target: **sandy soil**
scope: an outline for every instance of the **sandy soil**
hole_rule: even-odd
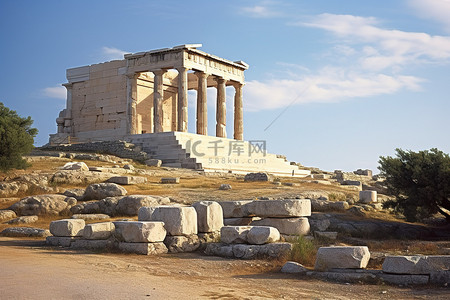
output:
[[[279,272],[281,262],[231,260],[214,257],[209,257],[194,253],[173,255],[145,256],[109,253],[78,252],[46,247],[42,240],[23,240],[8,238],[0,238],[0,299],[7,299],[227,299],[372,299],[450,299],[450,289],[432,287],[412,288],[378,285],[355,285],[332,283],[296,276],[283,274]]]

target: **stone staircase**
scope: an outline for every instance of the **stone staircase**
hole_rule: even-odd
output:
[[[159,159],[163,161],[163,166],[169,167],[184,168],[202,170],[206,172],[214,172],[244,174],[251,172],[267,172],[276,176],[303,177],[310,175],[310,170],[300,170],[297,166],[291,165],[285,159],[277,157],[275,154],[266,153],[262,142],[237,141],[232,139],[201,135],[183,132],[163,132],[159,133],[133,135],[127,136],[127,141],[141,147],[144,152],[148,153],[151,158]]]

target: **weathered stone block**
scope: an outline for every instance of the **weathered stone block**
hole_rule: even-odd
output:
[[[51,235],[49,231],[50,230],[37,228],[23,227],[9,227],[0,232],[0,236],[15,237],[46,237]]]
[[[82,219],[86,221],[97,220],[102,220],[109,219],[110,217],[109,215],[103,214],[75,214],[70,218],[75,219]]]
[[[117,221],[113,222],[115,227],[114,236],[120,241],[131,243],[145,243],[162,242],[166,236],[166,230],[163,222],[153,221]]]
[[[50,224],[50,231],[54,236],[67,237],[82,236],[84,227],[85,227],[85,221],[81,219],[64,219],[62,220],[52,221]]]
[[[83,234],[83,238],[90,240],[104,240],[109,238],[112,234],[115,228],[113,223],[111,222],[101,222],[103,223],[99,223],[89,224],[84,227]]]
[[[108,179],[107,182],[112,183],[114,183],[122,185],[126,185],[141,184],[147,182],[147,178],[140,176],[116,176]]]
[[[196,210],[192,207],[159,206],[157,207],[140,207],[138,214],[138,219],[141,221],[159,221],[164,222],[164,226],[167,231],[167,234],[175,236],[180,235],[186,235],[197,234],[198,231],[197,226],[197,215]]]
[[[249,214],[261,217],[296,217],[311,216],[311,203],[309,199],[286,199],[284,200],[259,200],[246,204],[247,209]]]
[[[364,246],[338,246],[334,247],[323,247],[319,248],[317,253],[315,265],[315,270],[320,271],[327,271],[334,268],[342,268],[346,269],[357,268],[365,268],[367,265],[370,258],[370,253],[368,247]]]
[[[162,160],[156,159],[149,159],[145,161],[145,163],[147,166],[151,166],[160,167],[162,164]]]
[[[229,184],[221,184],[219,188],[219,190],[228,190],[232,189],[232,186]]]
[[[242,201],[227,201],[217,202],[221,205],[223,212],[224,219],[225,218],[239,218],[249,216],[246,205],[252,202],[251,200],[244,200]]]
[[[425,285],[429,283],[429,276],[427,275],[410,275],[390,274],[380,274],[379,276],[383,281],[392,284],[405,286],[403,285]]]
[[[164,184],[178,184],[180,182],[180,178],[178,177],[170,177],[166,178],[161,178],[161,183]]]
[[[83,162],[68,162],[60,169],[65,170],[74,170],[85,171],[89,171],[89,167]]]
[[[375,191],[360,191],[359,194],[359,202],[366,204],[372,203],[376,203],[377,201],[377,192]]]
[[[167,253],[168,251],[167,247],[162,242],[152,243],[134,243],[120,242],[118,246],[119,250],[123,252],[130,253],[140,254],[145,255],[154,255]]]
[[[195,251],[199,248],[200,244],[200,242],[198,236],[194,234],[195,235],[183,236],[167,236],[164,240],[164,244],[165,244],[167,248],[169,253],[176,253],[191,252]]]
[[[121,186],[114,183],[100,183],[98,184],[92,184],[87,187],[84,194],[83,199],[84,200],[100,200],[109,197],[119,196],[123,196],[127,194],[127,191],[122,187]]]
[[[419,255],[414,256],[390,256],[386,257],[384,261],[382,266],[383,272],[387,273],[400,274],[431,274],[432,272],[448,270],[450,269],[450,255],[425,256]]]
[[[246,243],[247,241],[247,235],[252,226],[225,226],[221,228],[221,242],[228,244],[235,243]]]
[[[333,241],[337,239],[338,232],[327,232],[315,231],[314,234],[315,238],[323,240]]]
[[[250,244],[259,245],[276,242],[280,240],[280,233],[276,228],[267,226],[254,226],[248,231],[247,236],[247,242]]]
[[[8,221],[7,224],[27,224],[34,223],[38,221],[38,216],[34,215],[30,216],[24,216],[18,217]]]
[[[78,240],[73,240],[70,245],[70,248],[77,249],[98,250],[105,250],[113,248],[114,244],[113,241],[104,239],[95,240],[89,239],[76,239]]]
[[[279,258],[286,257],[291,252],[292,248],[292,244],[288,243],[272,243],[261,245],[255,245],[237,244],[231,245],[220,243],[211,243],[206,246],[205,253],[208,255],[215,255],[225,257],[233,257],[243,259],[254,259],[259,257],[274,258]]]
[[[243,217],[241,218],[224,218],[224,226],[246,226],[250,225],[254,218],[252,217]]]
[[[70,247],[71,243],[78,239],[80,239],[80,237],[63,237],[53,236],[50,236],[46,237],[46,244],[52,246],[66,247]]]
[[[304,217],[298,218],[267,218],[259,220],[254,221],[250,224],[253,226],[268,226],[275,227],[281,234],[290,235],[306,235],[309,233],[310,229],[308,218]]]
[[[267,173],[259,172],[261,173],[249,173],[245,175],[244,180],[245,181],[273,181],[273,177]]]
[[[218,231],[224,226],[223,219],[223,213],[222,208],[217,202],[211,201],[201,201],[195,203],[192,205],[196,211],[197,215],[198,232],[211,232]]]

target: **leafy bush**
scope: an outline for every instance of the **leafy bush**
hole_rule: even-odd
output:
[[[36,128],[31,128],[33,121],[30,117],[24,118],[20,117],[17,113],[4,106],[3,102],[0,102],[0,171],[6,171],[14,168],[19,169],[24,169],[30,165],[21,157],[29,153],[30,153],[33,148],[34,138],[38,131]]]
[[[446,217],[447,222],[450,222],[450,215],[444,210],[450,210],[450,156],[435,148],[417,152],[396,149],[396,153],[397,157],[379,157],[381,175],[385,177],[384,185],[387,187],[389,193],[395,196],[395,200],[391,200],[384,203],[385,208],[391,208],[405,216],[406,220],[414,222],[431,216],[439,212]]]

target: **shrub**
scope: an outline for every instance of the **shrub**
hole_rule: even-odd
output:
[[[314,265],[315,261],[315,257],[317,252],[317,246],[311,241],[302,236],[299,236],[292,242],[293,246],[291,253],[291,260],[305,265]]]
[[[38,132],[36,128],[31,128],[33,121],[30,117],[24,118],[20,117],[17,113],[4,106],[4,104],[0,102],[0,171],[6,171],[14,168],[17,169],[24,169],[30,165],[21,156],[28,154],[33,148],[34,138]]]
[[[446,217],[447,222],[450,222],[450,214],[444,210],[450,210],[450,156],[435,148],[434,149],[416,152],[396,149],[397,157],[379,157],[381,175],[385,177],[384,185],[387,187],[389,193],[396,197],[386,202],[382,205],[386,208],[392,207],[395,211],[404,215],[407,221],[414,222],[432,216],[438,212]]]

